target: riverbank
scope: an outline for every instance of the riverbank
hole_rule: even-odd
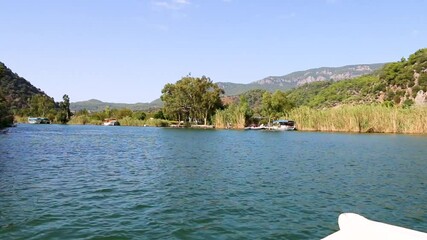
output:
[[[334,108],[322,109],[316,109],[305,107],[297,108],[290,111],[284,118],[295,120],[298,130],[307,131],[340,132],[369,133],[390,133],[413,134],[427,134],[427,107],[421,107],[404,108],[396,107],[387,107],[379,105],[361,105],[357,106],[342,106]],[[140,126],[163,127],[173,127],[176,121],[171,121],[151,118],[144,120],[140,120],[128,117],[117,119],[122,126]],[[72,117],[68,124],[73,125],[102,125],[102,121],[92,119],[84,115]],[[196,125],[192,125],[191,128],[204,128],[229,129],[225,124],[216,124],[214,126]],[[15,121],[21,123],[27,123],[27,117],[15,117]],[[239,124],[232,124],[233,129],[243,129],[244,125],[239,120]]]

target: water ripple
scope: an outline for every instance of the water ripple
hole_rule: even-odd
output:
[[[318,239],[337,230],[337,216],[343,212],[356,212],[373,219],[427,232],[426,176],[424,171],[427,167],[426,154],[427,137],[421,136],[336,134],[326,133],[283,133],[236,131],[224,131],[92,126],[20,125],[0,137],[0,239],[248,239]]]

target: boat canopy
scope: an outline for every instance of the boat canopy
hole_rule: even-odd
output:
[[[294,121],[290,120],[275,120],[277,121],[273,121],[273,123],[277,123],[281,124],[286,123],[294,123]]]

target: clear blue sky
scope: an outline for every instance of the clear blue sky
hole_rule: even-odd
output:
[[[427,47],[427,0],[421,0],[193,0],[0,0],[0,60],[15,72],[59,101],[63,94],[68,94],[73,102],[95,98],[103,101],[128,103],[149,102],[159,97],[165,83],[173,83],[191,72],[192,76],[208,76],[215,82],[249,83],[271,75],[275,76],[316,67],[397,61],[421,48]]]

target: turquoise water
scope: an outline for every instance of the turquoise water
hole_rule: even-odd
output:
[[[0,239],[319,239],[337,230],[337,216],[343,212],[355,212],[374,220],[386,222],[427,232],[427,136],[290,132],[241,131],[223,130],[200,130],[124,127],[43,125],[20,125],[0,135]]]

